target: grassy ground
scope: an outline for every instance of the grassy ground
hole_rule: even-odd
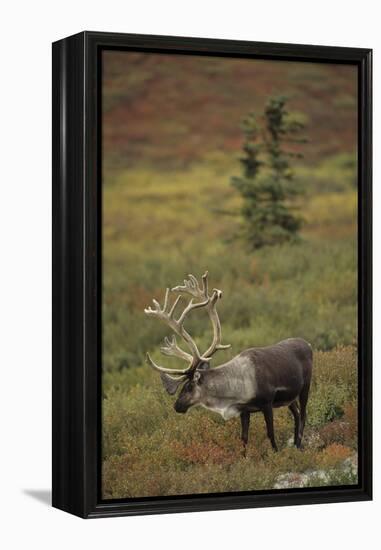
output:
[[[339,468],[343,461],[356,453],[357,440],[356,353],[352,347],[342,347],[331,352],[315,352],[314,378],[308,410],[309,420],[305,435],[305,445],[302,451],[290,446],[293,430],[293,422],[287,407],[275,411],[275,430],[280,452],[274,453],[266,436],[262,414],[252,415],[249,446],[246,457],[242,456],[239,418],[224,422],[219,416],[201,409],[193,409],[185,415],[179,415],[174,411],[172,399],[165,394],[155,373],[139,367],[123,370],[113,381],[104,403],[104,456],[103,485],[105,498],[113,498],[271,489],[283,474],[308,472],[312,470],[328,471],[328,476],[317,485],[333,485],[357,483],[356,475]]]
[[[104,189],[104,223],[103,444],[103,497],[108,498],[246,490],[273,488],[278,477],[286,473],[323,469],[328,475],[314,484],[339,484],[356,483],[356,475],[340,469],[339,465],[357,452],[357,376],[356,349],[357,289],[355,160],[349,155],[336,155],[309,166],[300,165],[295,173],[305,190],[299,206],[305,222],[300,243],[249,253],[242,242],[230,240],[239,222],[238,218],[217,214],[218,210],[239,208],[239,199],[229,184],[229,177],[237,172],[237,159],[224,153],[209,153],[204,160],[185,169],[168,171],[137,167],[122,171]],[[176,360],[161,357],[158,348],[167,331],[164,326],[143,314],[153,297],[162,301],[165,287],[180,283],[189,272],[199,277],[207,268],[210,274],[210,285],[223,289],[224,295],[219,308],[224,342],[232,344],[232,349],[221,353],[214,361],[224,361],[248,347],[266,345],[291,336],[303,336],[313,345],[315,361],[304,450],[298,451],[287,446],[293,432],[291,416],[286,408],[275,412],[275,432],[281,451],[274,455],[266,438],[262,415],[252,415],[248,456],[242,458],[239,437],[239,423],[236,419],[226,422],[211,412],[196,409],[183,416],[173,412],[173,399],[166,395],[157,376],[143,362],[147,351],[161,364],[176,366]],[[202,348],[210,342],[210,328],[204,315],[195,311],[187,326]]]

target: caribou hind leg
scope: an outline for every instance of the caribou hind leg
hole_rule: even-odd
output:
[[[291,412],[294,418],[295,425],[294,432],[294,443],[297,448],[300,448],[301,442],[301,433],[300,435],[301,422],[299,409],[296,400],[289,405],[289,409]]]
[[[248,436],[250,420],[250,413],[246,411],[242,411],[240,415],[241,421],[241,427],[242,429],[241,433],[241,437],[243,445],[243,456],[246,457],[246,451],[248,440]]]
[[[310,382],[308,382],[303,388],[301,392],[299,397],[300,409],[300,445],[303,436],[306,419],[306,411],[309,392]]]
[[[277,445],[276,445],[274,433],[273,418],[273,411],[272,404],[268,404],[270,405],[266,405],[263,409],[263,412],[265,419],[267,431],[267,434],[270,440],[272,447],[274,451],[278,451]]]

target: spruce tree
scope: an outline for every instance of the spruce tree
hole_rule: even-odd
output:
[[[233,177],[231,183],[239,192],[243,199],[241,214],[243,218],[243,234],[251,249],[257,249],[267,245],[269,246],[297,240],[302,221],[300,217],[296,215],[295,208],[292,204],[295,197],[299,192],[294,183],[293,176],[289,161],[290,157],[301,157],[300,153],[286,151],[284,145],[287,142],[301,143],[306,141],[298,136],[303,127],[301,122],[291,118],[286,109],[286,98],[282,96],[270,99],[265,108],[264,114],[259,124],[254,113],[250,113],[242,122],[242,130],[244,134],[243,156],[240,160],[242,167],[242,175],[238,177]]]

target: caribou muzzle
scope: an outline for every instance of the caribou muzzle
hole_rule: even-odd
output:
[[[189,408],[189,405],[182,403],[177,400],[174,405],[174,410],[178,413],[185,414]]]

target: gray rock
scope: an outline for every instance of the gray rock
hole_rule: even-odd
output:
[[[303,473],[291,472],[279,475],[276,480],[273,488],[278,489],[301,488],[313,485],[320,486],[329,485],[330,481],[335,475],[338,470],[356,477],[358,468],[357,463],[357,455],[354,455],[344,460],[336,469],[322,470],[323,469],[311,470],[307,470]]]

